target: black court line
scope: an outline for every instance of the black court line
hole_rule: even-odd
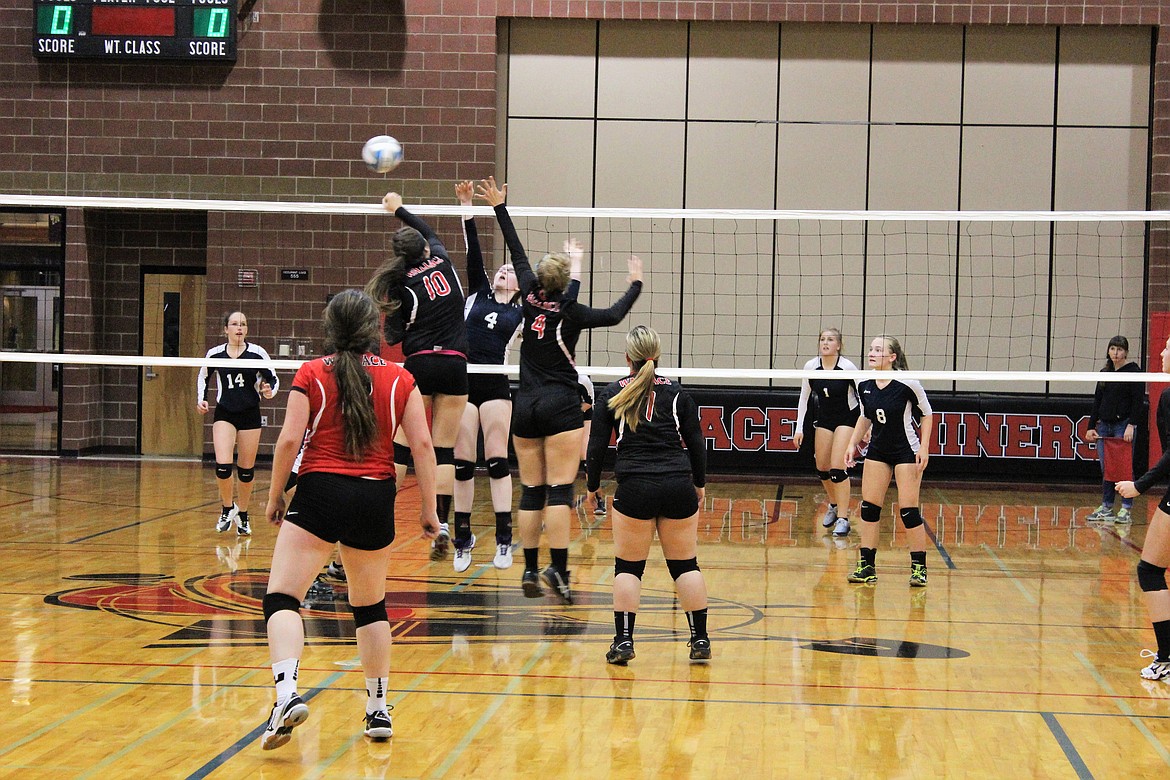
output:
[[[75,544],[88,541],[112,533],[144,525],[169,517],[188,512],[203,510],[214,503],[219,504],[215,501],[176,510],[142,520],[133,522],[118,526],[68,541],[66,544]]]
[[[949,569],[956,571],[957,567],[944,546],[939,541],[937,536],[929,523],[924,520],[923,524],[928,536],[933,543],[940,556],[944,561]]]
[[[1057,720],[1055,713],[1049,712],[1040,712],[1041,716],[1052,732],[1058,744],[1080,780],[1090,780],[1094,777],[1073,745],[1066,732]]]

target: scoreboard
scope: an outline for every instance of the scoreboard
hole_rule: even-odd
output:
[[[236,61],[236,0],[34,0],[35,18],[34,55],[44,58],[74,58],[136,60],[176,59],[232,62]]]

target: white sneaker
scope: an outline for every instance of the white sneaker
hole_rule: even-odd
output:
[[[821,523],[824,528],[828,528],[834,525],[838,518],[837,513],[837,507],[830,505],[821,521]]]
[[[498,569],[505,569],[510,568],[513,563],[513,553],[511,544],[498,544],[496,553],[492,564]]]
[[[1142,650],[1140,656],[1144,658],[1152,658],[1154,659],[1148,667],[1143,668],[1140,672],[1141,677],[1147,680],[1161,680],[1166,678],[1170,678],[1170,662],[1165,662],[1157,660],[1157,652],[1149,650]]]
[[[851,527],[848,518],[837,518],[833,531],[834,536],[841,537],[845,537],[850,533]]]
[[[296,693],[282,706],[274,704],[267,726],[262,736],[261,745],[262,749],[269,750],[282,746],[290,740],[292,729],[304,723],[308,716],[309,710],[307,706]]]
[[[450,539],[449,527],[447,523],[440,523],[438,535],[436,539],[432,540],[432,548],[430,554],[431,561],[438,561],[446,558]]]
[[[471,553],[475,546],[477,539],[473,533],[469,542],[466,546],[455,545],[455,552],[453,560],[453,567],[455,572],[460,573],[465,571],[470,567],[472,559]]]
[[[216,530],[219,534],[230,529],[235,521],[237,520],[239,511],[237,506],[234,503],[228,512],[222,512],[216,524]]]
[[[1107,506],[1103,504],[1085,517],[1086,521],[1101,521],[1110,520],[1113,515],[1113,510],[1112,506]]]

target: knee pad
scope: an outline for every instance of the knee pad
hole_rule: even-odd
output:
[[[900,508],[900,514],[903,525],[908,530],[922,526],[924,521],[918,507]]]
[[[395,442],[393,445],[395,463],[401,465],[411,465],[412,461],[411,451],[409,446]]]
[[[455,472],[455,481],[467,481],[472,480],[474,476],[475,464],[470,461],[459,459],[454,460]]]
[[[236,472],[238,478],[241,483],[249,483],[253,481],[255,473],[254,467],[250,468],[242,468],[237,465]]]
[[[697,558],[694,557],[686,560],[675,560],[667,559],[666,563],[672,579],[676,580],[685,573],[692,571],[700,571],[699,567],[697,563]]]
[[[825,481],[830,480],[831,475],[831,471],[817,469],[817,474],[820,480]]]
[[[262,605],[266,623],[277,612],[286,610],[298,613],[301,605],[300,601],[292,596],[282,593],[268,593],[263,598]]]
[[[865,522],[874,523],[879,522],[882,510],[880,506],[863,500],[861,504],[860,511],[861,518]]]
[[[232,463],[224,464],[216,463],[215,470],[216,478],[222,480],[226,480],[231,478],[233,467]]]
[[[1144,560],[1140,560],[1137,566],[1137,576],[1140,588],[1145,593],[1167,590],[1166,573],[1166,568],[1159,567]]]
[[[378,622],[388,622],[388,615],[384,599],[383,601],[377,603],[363,606],[350,605],[351,611],[353,615],[356,629]]]
[[[829,472],[829,481],[836,483],[845,482],[849,478],[846,470],[842,469],[831,469]]]
[[[641,580],[643,576],[646,565],[646,560],[636,561],[631,561],[615,557],[615,568],[614,566],[615,579],[618,574],[630,574]]]
[[[434,450],[437,466],[450,465],[454,464],[454,447],[434,447]]]
[[[551,485],[547,486],[547,506],[572,506],[573,502],[573,484],[566,484],[564,485]]]
[[[537,511],[544,509],[546,498],[547,486],[543,485],[531,486],[523,484],[518,507],[520,510]]]
[[[487,471],[490,478],[495,479],[500,479],[510,476],[510,468],[507,458],[496,457],[487,459]]]

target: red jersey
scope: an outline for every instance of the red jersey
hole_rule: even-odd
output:
[[[415,386],[413,377],[401,367],[370,353],[362,355],[362,362],[373,381],[372,399],[378,423],[378,433],[360,461],[355,460],[346,452],[343,423],[336,380],[332,370],[333,355],[303,363],[292,382],[292,390],[304,393],[309,400],[310,416],[303,456],[298,474],[302,476],[316,471],[379,479],[394,479],[395,473],[393,454],[393,438],[401,422],[409,397]]]

